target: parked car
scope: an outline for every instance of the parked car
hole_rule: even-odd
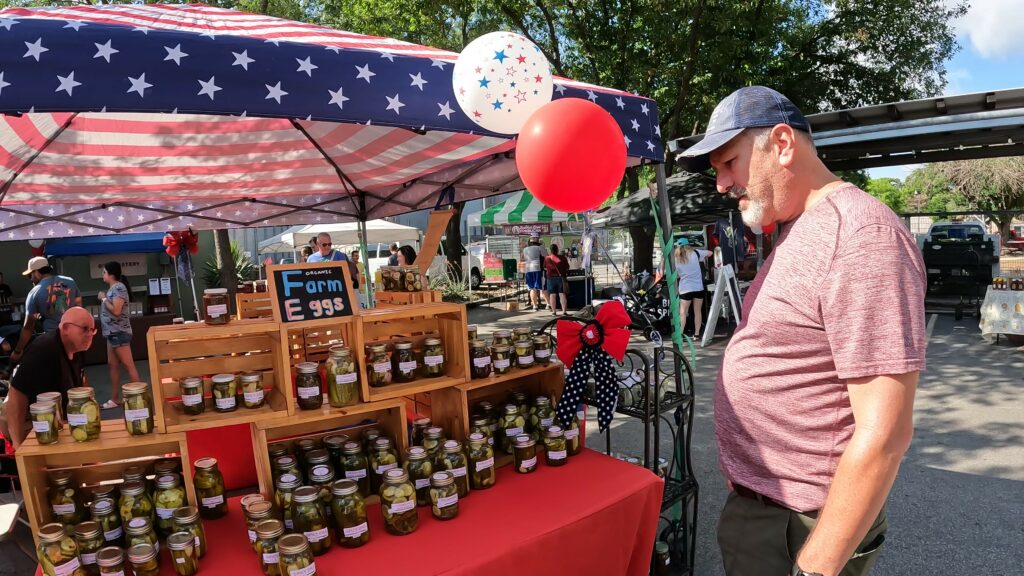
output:
[[[984,226],[980,223],[963,221],[959,222],[949,221],[939,221],[931,224],[927,233],[917,238],[918,247],[923,249],[926,242],[933,242],[985,240],[991,241],[994,252],[993,256],[994,261],[998,261],[1001,248],[1001,239],[999,234],[989,234]]]
[[[483,265],[481,259],[475,255],[470,256],[465,245],[461,245],[461,264],[463,271],[469,271],[472,290],[479,289],[483,282]],[[428,277],[435,278],[444,275],[448,265],[447,258],[444,252],[445,243],[443,238],[438,248],[438,252],[430,266],[427,273]]]

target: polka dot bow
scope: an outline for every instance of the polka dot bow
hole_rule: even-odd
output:
[[[557,416],[564,427],[570,426],[581,401],[587,380],[592,376],[596,384],[595,389],[598,405],[598,420],[600,432],[606,430],[611,423],[618,395],[613,360],[623,361],[630,334],[626,327],[630,324],[630,320],[621,302],[612,301],[602,305],[595,319],[584,324],[563,320],[557,322],[557,356],[570,369],[562,396],[557,408]]]

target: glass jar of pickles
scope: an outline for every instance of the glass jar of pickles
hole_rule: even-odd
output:
[[[473,490],[480,490],[489,488],[494,485],[496,478],[496,473],[494,465],[494,452],[488,440],[482,433],[474,432],[469,435],[468,440],[467,462],[470,473],[470,485]]]
[[[494,330],[492,337],[492,346],[503,345],[512,345],[512,331],[505,329]]]
[[[278,538],[277,545],[279,557],[279,571],[282,576],[316,576],[316,566],[313,553],[305,537],[301,534],[287,534]]]
[[[299,408],[305,410],[313,410],[318,409],[322,406],[323,400],[323,395],[318,363],[312,362],[303,362],[296,365],[296,383]]]
[[[228,292],[226,288],[212,288],[204,290],[203,296],[204,320],[207,325],[225,325],[230,321]]]
[[[60,392],[51,391],[42,393],[36,396],[36,402],[41,403],[51,403],[55,405],[56,409],[56,430],[63,430],[64,423],[66,420],[64,413],[64,403],[63,398]]]
[[[412,342],[406,341],[399,341],[394,343],[394,351],[392,355],[392,365],[393,381],[401,383],[411,382],[415,380],[418,363],[414,354]]]
[[[258,541],[257,528],[260,523],[273,518],[274,512],[274,504],[264,500],[250,503],[244,510],[247,527],[247,534],[251,544],[256,552],[259,553],[257,542]]]
[[[272,461],[272,470],[275,483],[285,474],[291,474],[301,479],[302,475],[296,457],[291,455],[285,455],[279,457]]]
[[[433,472],[433,465],[426,450],[421,446],[413,446],[406,449],[406,460],[404,468],[413,484],[416,491],[416,495],[417,505],[422,506],[429,504],[429,498],[430,476]]]
[[[470,340],[471,379],[480,379],[489,377],[491,375],[492,367],[491,353],[486,344],[483,340],[475,339]]]
[[[174,532],[189,532],[193,537],[199,559],[206,555],[207,545],[205,530],[200,518],[200,512],[198,508],[194,506],[183,506],[174,511],[172,516]]]
[[[323,438],[322,443],[329,454],[331,463],[336,472],[341,470],[341,463],[343,459],[343,447],[345,443],[349,441],[349,436],[342,434],[332,434]]]
[[[568,456],[566,442],[562,428],[559,426],[551,426],[544,429],[546,431],[544,436],[545,454],[545,463],[549,466],[555,467],[564,465],[567,461]]]
[[[267,448],[269,458],[272,463],[278,457],[291,454],[291,450],[287,444],[278,442],[276,443],[269,444]]]
[[[491,428],[491,434],[492,438],[496,437],[497,431],[497,422],[500,416],[496,411],[494,405],[488,401],[480,401],[475,408],[475,413],[487,417],[489,423]]]
[[[400,283],[401,290],[407,292],[414,292],[421,291],[423,287],[420,270],[418,266],[402,266],[400,269],[400,274],[401,278]]]
[[[514,364],[518,365],[517,358],[519,354],[518,350],[516,347],[519,342],[529,342],[531,345],[531,357],[532,355],[532,342],[531,337],[532,331],[527,327],[518,327],[513,329],[512,334],[513,358]]]
[[[159,576],[159,556],[158,549],[152,545],[147,543],[141,543],[131,546],[127,551],[127,555],[135,576]]]
[[[374,440],[373,449],[370,454],[369,461],[371,473],[371,491],[378,491],[381,487],[384,475],[387,471],[398,467],[398,457],[394,450],[392,442],[388,437],[379,437]]]
[[[326,466],[331,467],[330,458],[328,451],[322,448],[314,448],[305,452],[306,471],[307,471],[306,477],[310,479],[313,474],[313,469],[319,466]]]
[[[511,347],[506,344],[498,344],[491,347],[491,364],[494,373],[500,375],[507,374],[511,369],[512,364],[511,359]]]
[[[300,487],[302,482],[300,478],[292,474],[283,474],[277,481],[275,495],[275,504],[282,515],[285,528],[289,532],[295,529],[292,513],[293,509],[292,504],[295,491]]]
[[[295,442],[296,456],[300,470],[304,472],[309,469],[309,454],[317,449],[317,439],[308,437],[299,439]]]
[[[173,457],[171,458],[162,458],[154,461],[153,466],[154,473],[158,477],[167,474],[180,474],[182,470],[181,462],[180,458]]]
[[[517,436],[524,433],[526,424],[526,419],[520,414],[519,407],[514,404],[506,404],[504,408],[504,413],[498,423],[498,432],[497,436],[498,450],[509,454],[513,454],[513,439]]]
[[[432,422],[430,418],[424,417],[414,419],[412,430],[412,436],[411,441],[413,446],[422,446],[424,431],[432,426]]]
[[[183,412],[187,415],[194,416],[202,414],[205,410],[205,406],[203,398],[203,382],[202,378],[196,377],[187,377],[180,380],[179,385]]]
[[[143,435],[153,432],[153,403],[148,384],[144,382],[133,382],[122,385],[123,405],[123,412],[126,429],[130,435]]]
[[[369,346],[369,385],[372,387],[383,387],[391,384],[393,379],[392,364],[387,355],[387,348],[385,344],[377,344]]]
[[[464,498],[469,495],[470,485],[467,470],[467,459],[460,442],[456,440],[447,440],[444,444],[444,457],[445,465],[444,470],[451,472],[460,498]]]
[[[534,406],[530,413],[529,422],[529,428],[534,439],[539,441],[544,437],[543,432],[553,425],[556,415],[554,410],[548,397],[544,396],[537,396],[534,400]]]
[[[515,355],[517,367],[523,369],[532,367],[535,363],[533,353],[533,345],[532,341],[527,340],[525,341],[517,341],[515,344]]]
[[[580,437],[580,430],[578,416],[574,415],[571,426],[563,432],[567,445],[567,451],[569,456],[574,456],[579,454],[582,448],[582,445]]]
[[[255,526],[255,548],[261,564],[261,569],[266,576],[281,576],[279,564],[279,555],[277,545],[279,539],[284,533],[284,527],[281,521],[274,519],[266,519]]]
[[[134,517],[125,522],[126,544],[129,547],[142,543],[147,543],[153,545],[156,550],[159,551],[160,545],[151,520],[144,517]]]
[[[454,477],[451,472],[441,471],[432,474],[430,480],[431,484],[429,493],[432,515],[439,520],[451,520],[458,516],[459,508],[459,496]]]
[[[536,443],[530,435],[526,434],[515,436],[514,443],[514,464],[516,473],[525,474],[534,472],[537,466]]]
[[[384,483],[381,489],[381,508],[385,524],[385,528],[389,533],[400,536],[413,533],[418,528],[418,517],[414,487],[405,471],[399,468],[386,471]]]
[[[194,484],[197,498],[200,502],[200,512],[203,519],[214,519],[222,517],[228,513],[224,492],[225,492],[223,477],[219,469],[217,460],[213,458],[202,458],[195,462]]]
[[[153,501],[153,486],[147,477],[146,470],[143,466],[137,465],[133,465],[125,468],[122,472],[122,476],[123,484],[135,481],[142,483],[145,487],[147,494],[150,494],[150,500]]]
[[[87,574],[99,574],[99,569],[97,563],[97,552],[106,545],[104,539],[101,527],[97,522],[89,521],[81,523],[74,528],[74,538],[79,550],[79,558],[83,568]]]
[[[478,326],[472,324],[467,326],[467,336],[468,336],[467,340],[471,342],[472,341],[478,339]]]
[[[330,348],[330,356],[326,363],[326,372],[329,403],[331,407],[343,407],[359,403],[359,392],[358,371],[350,349],[344,346],[337,345]]]
[[[475,414],[471,417],[470,424],[470,434],[477,433],[481,434],[489,445],[493,446],[494,442],[492,434],[492,423],[487,416],[479,414]]]
[[[67,393],[69,400],[67,409],[68,423],[73,439],[79,442],[91,441],[99,438],[101,426],[99,406],[94,397],[94,389],[87,387],[77,387],[69,389]]]
[[[401,291],[400,284],[401,275],[397,266],[382,266],[380,269],[382,286],[384,291],[390,292]]]
[[[50,402],[37,402],[31,404],[29,410],[32,422],[32,427],[36,437],[37,442],[42,445],[52,444],[58,441],[58,425],[57,409],[55,404]]]
[[[335,481],[335,471],[330,463],[324,463],[312,467],[310,473],[310,483],[317,488],[320,500],[320,504],[325,514],[329,519],[332,515],[332,511],[330,507],[331,499],[330,485]]]
[[[527,430],[529,427],[529,416],[532,411],[528,396],[523,391],[512,391],[509,396],[509,403],[513,403],[517,405],[522,416],[527,419]]]
[[[424,340],[423,357],[423,372],[426,377],[434,377],[443,376],[445,373],[444,347],[440,338],[429,337]]]
[[[156,527],[158,534],[162,537],[166,537],[175,532],[173,518],[174,511],[187,504],[185,491],[181,484],[180,477],[176,474],[167,474],[157,478],[155,495]]]
[[[102,530],[105,543],[110,546],[123,547],[123,537],[122,520],[113,500],[109,498],[100,498],[93,501],[91,505],[91,513],[93,521],[99,524]]]
[[[223,413],[235,411],[238,406],[237,400],[238,382],[235,374],[217,374],[212,377],[212,390],[214,402],[214,411]]]
[[[82,569],[80,560],[78,556],[79,550],[74,538],[67,534],[64,526],[58,523],[50,523],[41,527],[38,534],[39,544],[37,548],[37,556],[43,573],[47,576],[86,576],[86,572]]]
[[[328,524],[320,504],[320,494],[317,488],[310,486],[303,486],[295,489],[292,505],[292,516],[295,531],[300,532],[304,535],[314,556],[319,556],[329,551],[331,544],[331,538]]]
[[[119,546],[108,546],[101,549],[97,554],[97,564],[99,568],[99,572],[101,576],[125,576],[124,554]]]
[[[536,362],[541,365],[546,366],[550,363],[552,355],[550,337],[546,333],[532,336],[532,340],[534,348],[534,357]]]
[[[359,443],[350,441],[345,443],[343,447],[343,457],[341,468],[344,478],[352,480],[356,482],[359,488],[360,493],[365,497],[371,494],[369,481],[367,460]]]
[[[342,548],[357,548],[367,543],[370,537],[365,503],[363,498],[360,494],[358,485],[353,480],[340,480],[333,483],[331,487],[332,500],[331,507],[339,544]]]
[[[445,441],[443,428],[437,426],[432,426],[424,431],[423,447],[426,451],[435,468],[439,469],[443,469],[443,445]]]
[[[127,532],[128,522],[134,518],[146,518],[151,524],[155,516],[153,504],[144,484],[140,481],[133,480],[122,483],[119,505],[121,518]]]
[[[248,372],[242,374],[239,379],[243,400],[243,406],[248,409],[257,409],[262,407],[265,403],[265,395],[263,387],[263,376],[262,372]]]
[[[199,571],[198,557],[193,536],[187,532],[176,532],[167,537],[167,546],[175,571],[178,576],[193,576]]]

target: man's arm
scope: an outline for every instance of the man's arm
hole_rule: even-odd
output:
[[[21,359],[34,331],[36,323],[39,319],[38,314],[32,313],[27,313],[25,320],[16,345],[10,356],[10,360],[12,364],[16,365],[20,363]]]
[[[897,474],[902,457],[910,445],[913,433],[913,404],[920,372],[849,380],[848,390],[855,420],[855,431],[839,463],[824,507],[819,516],[817,524],[797,557],[797,563],[802,570],[834,576],[842,570],[882,509]]]
[[[8,424],[8,430],[11,436],[9,440],[16,451],[27,435],[27,431],[24,428],[26,418],[25,416],[28,410],[28,402],[26,396],[16,388],[12,387],[9,390],[6,403],[6,413]]]

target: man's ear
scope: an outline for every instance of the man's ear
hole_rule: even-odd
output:
[[[773,150],[776,154],[778,158],[779,165],[783,167],[790,168],[796,157],[798,142],[798,136],[793,128],[786,124],[778,124],[772,128],[770,135],[770,143]]]

